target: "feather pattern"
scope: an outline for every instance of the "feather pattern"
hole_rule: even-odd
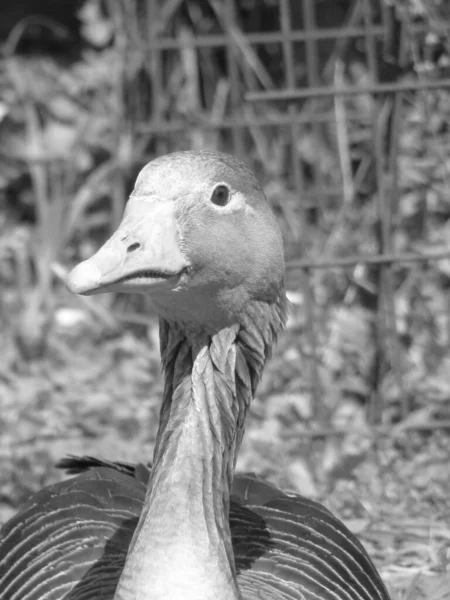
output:
[[[89,457],[69,457],[60,461],[60,466],[78,475],[72,479],[49,487],[36,494],[2,530],[0,548],[0,597],[9,600],[111,600],[144,502],[149,466],[107,462]],[[343,524],[321,505],[300,496],[283,494],[275,487],[254,475],[237,475],[233,483],[230,512],[230,526],[238,581],[244,600],[283,598],[287,600],[388,600],[388,595],[372,563],[361,545]]]

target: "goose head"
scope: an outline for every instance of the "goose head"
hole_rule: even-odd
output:
[[[282,239],[278,225],[260,186],[250,170],[234,157],[221,153],[188,151],[170,154],[153,160],[142,169],[125,209],[123,220],[115,233],[92,257],[76,266],[68,276],[68,287],[72,292],[88,295],[112,291],[146,293],[161,316],[167,320],[203,329],[211,333],[239,321],[248,303],[253,301],[276,302],[283,289],[284,264]]]

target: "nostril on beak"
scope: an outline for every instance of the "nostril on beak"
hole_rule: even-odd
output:
[[[127,249],[127,253],[133,252],[134,251],[141,247],[139,243],[132,243]]]

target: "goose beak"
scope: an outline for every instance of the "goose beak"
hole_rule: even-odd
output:
[[[174,212],[174,202],[149,200],[140,198],[131,198],[127,205],[123,219],[117,230],[95,254],[75,267],[68,275],[67,286],[70,292],[85,295],[89,295],[111,291],[134,292],[151,292],[156,289],[173,289],[189,265],[188,261],[181,251]]]

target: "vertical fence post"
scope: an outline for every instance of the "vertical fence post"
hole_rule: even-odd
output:
[[[307,81],[308,87],[314,88],[320,85],[321,78],[319,52],[319,42],[314,36],[307,35],[305,42],[307,73]],[[315,0],[303,0],[303,25],[305,33],[312,33],[317,31],[316,17],[315,12]],[[317,190],[320,196],[325,186],[322,168],[315,163],[311,167],[316,190]],[[315,140],[323,140],[323,135],[324,125],[312,116],[311,127]],[[320,208],[321,205],[321,198],[317,198],[317,203]],[[310,107],[313,114],[314,108]]]
[[[302,269],[302,288],[304,296],[306,317],[307,337],[310,348],[309,371],[313,402],[313,414],[318,414],[320,407],[320,392],[317,362],[317,344],[315,328],[315,319],[313,305],[313,292],[309,279],[309,269]],[[306,244],[306,217],[303,202],[302,193],[305,189],[303,173],[299,160],[297,145],[300,135],[300,126],[296,120],[297,108],[294,103],[290,103],[288,109],[289,115],[292,119],[290,127],[290,138],[292,165],[295,186],[299,201],[299,208],[302,231],[300,233],[300,252],[305,256]],[[290,35],[292,30],[291,19],[290,0],[280,0],[280,12],[281,28],[284,35],[282,44],[283,54],[286,71],[286,87],[293,89],[296,84],[295,78],[293,45]]]
[[[151,78],[152,100],[152,121],[156,123],[160,123],[163,104],[164,94],[164,90],[162,56],[162,50],[155,45],[158,37],[158,20],[160,17],[160,12],[158,4],[158,0],[147,0],[148,4],[147,17],[147,29],[150,42],[149,55],[149,59]],[[156,137],[156,152],[158,155],[167,152],[168,144],[161,138],[161,134],[158,133]]]
[[[226,48],[227,54],[227,62],[230,84],[231,108],[231,118],[240,120],[243,112],[241,109],[242,105],[242,97],[238,64],[236,55],[235,44],[231,35],[229,34]],[[237,124],[231,127],[233,152],[239,159],[244,159],[245,155],[244,138],[244,132],[242,127]],[[233,28],[237,28],[236,9],[235,0],[226,0],[227,18],[230,24],[229,31]]]
[[[392,249],[392,208],[388,198],[384,177],[386,158],[386,146],[385,141],[387,133],[388,113],[392,111],[390,105],[377,95],[374,100],[372,131],[377,190],[376,195],[379,229],[378,233],[380,253],[390,253]],[[391,264],[380,264],[378,280],[378,305],[377,350],[379,362],[376,387],[379,383],[384,361],[384,349],[391,350],[390,354],[391,364],[399,390],[403,394],[400,360],[400,351],[396,334],[394,291],[392,279]],[[364,0],[364,15],[365,39],[369,68],[374,84],[380,83],[376,35],[372,32],[374,28],[371,0]],[[382,417],[383,407],[383,398],[379,393],[374,391],[370,413],[371,423],[379,423]]]
[[[128,47],[126,36],[127,25],[129,24],[130,16],[127,12],[127,8],[119,5],[121,4],[114,4],[114,11],[117,30],[116,29],[115,44],[116,50],[119,60],[118,76],[115,82],[115,95],[117,116],[115,120],[116,128],[114,133],[115,137],[115,155],[118,167],[114,172],[113,176],[115,183],[111,197],[111,210],[110,229],[111,233],[117,228],[122,216],[126,195],[126,183],[121,154],[121,146],[123,143],[123,139],[128,133],[126,130],[126,105],[125,98],[127,91],[127,82],[125,74],[127,65],[129,48]]]
[[[398,388],[401,395],[401,416],[404,420],[409,415],[410,407],[409,390],[405,387],[404,364],[402,360],[402,350],[397,333],[394,288],[392,281],[392,273],[388,272],[390,276],[389,285],[389,291],[387,312],[389,317],[388,330],[391,335],[391,358],[394,371],[396,375]],[[391,222],[397,211],[399,195],[398,176],[398,162],[400,126],[403,100],[403,92],[394,92],[393,96],[392,111],[390,122],[390,131],[388,135],[389,170],[391,177],[391,192],[390,196],[391,210]],[[391,56],[390,58],[398,61],[399,66],[403,67],[407,59],[407,42],[404,25],[396,23],[395,27],[398,31],[400,38],[398,48],[398,56]],[[386,7],[386,17],[395,19],[395,6]],[[389,230],[389,251],[393,252],[391,236],[393,231]]]

